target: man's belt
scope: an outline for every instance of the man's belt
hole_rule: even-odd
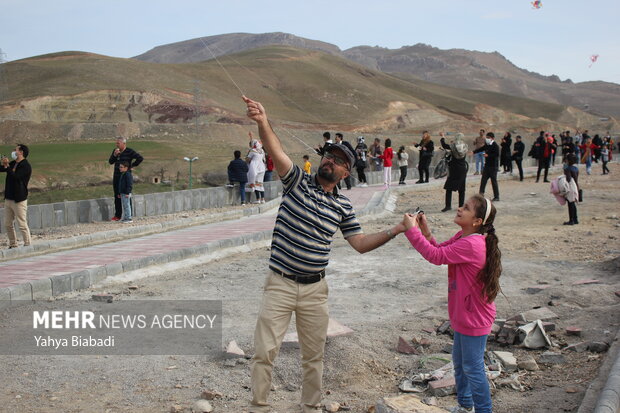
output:
[[[315,283],[319,281],[325,277],[325,270],[323,270],[319,273],[311,275],[299,275],[287,274],[273,267],[269,267],[271,271],[285,278],[296,282],[302,284],[310,284]]]

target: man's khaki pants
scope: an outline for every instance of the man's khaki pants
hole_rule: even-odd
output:
[[[27,222],[27,200],[17,202],[7,199],[5,202],[5,224],[7,233],[9,240],[9,247],[18,247],[14,223],[16,220],[20,229],[25,247],[31,244],[30,231]]]
[[[267,412],[271,410],[267,400],[271,387],[273,364],[278,353],[284,336],[290,323],[292,312],[296,313],[296,324],[302,358],[303,379],[302,384],[301,406],[303,412],[315,412],[320,409],[324,351],[329,319],[327,299],[328,295],[328,287],[325,279],[312,284],[300,284],[269,271],[265,283],[264,292],[255,332],[255,353],[252,363],[251,375],[253,397],[250,412]]]

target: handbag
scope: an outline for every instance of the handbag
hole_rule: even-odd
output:
[[[578,191],[578,200],[580,203],[583,202],[583,191],[584,190],[580,189]]]

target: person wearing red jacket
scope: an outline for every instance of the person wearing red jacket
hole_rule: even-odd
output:
[[[385,139],[385,148],[383,152],[379,157],[383,160],[384,184],[387,189],[391,183],[391,178],[392,160],[394,156],[393,150],[391,146],[391,139]]]
[[[586,171],[589,176],[591,173],[592,162],[595,150],[599,149],[599,146],[592,143],[592,139],[588,137],[585,141],[585,143],[579,146],[581,150],[582,157],[581,162],[586,164]]]

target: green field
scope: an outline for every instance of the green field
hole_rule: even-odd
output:
[[[29,203],[34,204],[60,202],[67,200],[91,199],[111,196],[111,181],[113,169],[107,160],[115,147],[113,142],[72,142],[70,143],[45,143],[28,145],[30,152],[28,159],[33,169],[32,183],[37,182],[29,196]],[[173,143],[145,141],[131,142],[131,147],[140,153],[145,159],[144,163],[136,169],[134,173],[143,177],[143,181],[154,175],[157,168],[166,167],[165,178],[171,181],[172,185],[160,185],[143,182],[134,184],[134,193],[141,194],[186,189],[188,182],[188,163],[183,161],[183,156],[195,152],[182,149],[180,145]],[[206,187],[200,183],[201,169],[196,162],[193,166],[193,188]],[[10,153],[14,150],[14,146],[0,145],[0,154],[10,157]],[[4,188],[4,177],[0,175],[0,189]]]

